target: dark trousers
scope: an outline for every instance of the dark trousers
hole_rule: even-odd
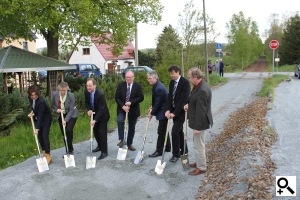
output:
[[[101,153],[108,153],[107,136],[107,122],[96,122],[93,128],[94,135],[99,147],[101,151]]]
[[[222,69],[224,68],[220,69],[220,76],[222,76],[223,78],[224,73],[224,69]]]
[[[50,154],[50,144],[49,135],[51,123],[51,120],[44,122],[42,128],[41,126],[38,132],[38,139],[41,146],[42,150],[44,150],[46,154]]]
[[[127,141],[127,145],[130,146],[133,144],[133,140],[135,133],[135,127],[137,122],[137,118],[130,117],[128,114],[128,126]],[[117,118],[118,128],[118,134],[119,140],[123,140],[124,138],[125,133],[126,135],[124,128],[125,118],[126,114],[125,112],[123,113],[118,114]]]
[[[178,157],[183,154],[184,146],[184,136],[183,127],[184,121],[179,120],[179,119],[180,118],[177,117],[173,118],[172,136],[172,142],[173,152],[172,150],[173,156]],[[184,153],[188,153],[187,143],[186,145],[186,152]]]
[[[70,119],[66,124],[66,129],[67,145],[64,138],[64,135],[62,121],[61,117],[59,117],[58,120],[61,131],[63,138],[64,143],[66,150],[66,151],[68,154],[66,146],[67,147],[68,145],[68,148],[69,152],[73,152],[74,151],[73,144],[73,131],[75,124],[77,120],[77,118],[70,118]]]
[[[159,120],[159,123],[157,131],[158,135],[157,143],[156,147],[156,151],[159,153],[162,153],[163,151],[164,143],[166,134],[166,130],[168,121],[168,119],[163,119],[165,120]],[[170,142],[169,133],[168,134],[166,146],[166,150],[171,150],[171,146]]]

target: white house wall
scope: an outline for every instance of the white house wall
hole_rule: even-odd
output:
[[[103,57],[98,50],[94,44],[91,44],[91,46],[78,46],[78,50],[73,52],[73,53],[69,61],[70,64],[95,64],[101,71],[104,75],[106,73],[106,69],[107,69],[106,63]],[[90,55],[83,55],[83,48],[90,48]]]

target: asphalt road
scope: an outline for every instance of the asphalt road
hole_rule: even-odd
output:
[[[205,175],[192,177],[187,174],[188,170],[184,171],[180,161],[174,164],[167,161],[172,157],[171,153],[166,153],[165,160],[167,163],[164,173],[159,176],[154,171],[156,163],[159,158],[150,158],[146,157],[143,163],[139,165],[135,165],[133,161],[138,151],[128,152],[126,161],[117,161],[117,132],[116,130],[109,134],[108,139],[109,156],[105,159],[97,162],[95,169],[85,170],[85,160],[89,150],[89,140],[75,145],[75,155],[76,168],[65,168],[64,162],[62,158],[64,152],[63,148],[51,151],[54,163],[50,165],[50,170],[42,173],[38,172],[35,160],[38,157],[33,157],[19,164],[0,171],[0,188],[1,194],[0,199],[6,200],[13,199],[103,199],[128,199],[132,200],[139,199],[193,199]],[[206,140],[209,141],[214,137],[218,135],[223,128],[224,123],[230,114],[256,98],[256,93],[260,90],[264,77],[268,76],[268,73],[261,73],[257,74],[249,73],[240,73],[238,74],[225,74],[229,79],[228,83],[213,89],[212,109],[214,120],[214,125],[207,135]],[[148,136],[145,147],[146,154],[151,154],[155,149],[157,135],[156,131],[158,122],[152,119],[149,126]],[[139,151],[142,147],[142,142],[147,120],[146,118],[140,118],[137,124],[134,145]],[[279,163],[282,169],[288,166],[291,167],[297,163],[283,163],[281,158],[291,153],[288,149],[284,152],[281,147],[274,150],[274,160]],[[283,90],[286,92],[285,87],[289,87],[294,84],[296,89],[298,80],[293,79],[292,82],[280,84],[279,88],[284,88],[276,90],[276,97],[274,102],[274,112],[277,107],[278,103],[283,104],[277,98]],[[194,155],[192,145],[191,130],[188,129],[188,145],[190,150],[189,157],[190,161],[194,161]],[[273,117],[278,115],[271,110],[269,117],[270,121],[275,123],[280,136],[281,132],[280,125]],[[299,174],[296,165],[291,172],[291,174]],[[297,127],[296,116],[292,125]],[[282,98],[282,101],[288,101],[288,98]],[[285,171],[275,171],[279,174]],[[294,106],[293,111],[298,111]],[[291,97],[293,92],[289,90]],[[282,140],[281,145],[285,145]],[[93,154],[98,157],[98,153]],[[289,127],[284,123],[286,128]],[[288,158],[292,158],[291,154]]]

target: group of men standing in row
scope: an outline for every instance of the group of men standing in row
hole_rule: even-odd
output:
[[[148,118],[155,116],[159,123],[157,131],[158,137],[155,152],[149,155],[149,157],[157,157],[162,155],[168,120],[173,120],[173,124],[171,132],[172,146],[169,137],[164,151],[168,152],[172,151],[172,156],[169,161],[175,163],[184,152],[184,136],[183,127],[185,120],[185,112],[187,112],[189,126],[193,131],[193,139],[196,162],[188,164],[195,169],[189,172],[189,175],[196,175],[204,173],[207,170],[205,148],[205,138],[206,130],[210,128],[213,124],[211,109],[211,100],[212,98],[211,89],[203,79],[202,72],[197,68],[191,68],[188,72],[188,80],[181,76],[181,68],[175,65],[171,65],[168,70],[171,80],[169,84],[169,92],[166,88],[159,80],[158,74],[154,70],[147,73],[147,79],[152,88],[152,105],[149,109]],[[128,70],[125,75],[125,80],[118,85],[115,95],[115,100],[117,104],[118,146],[121,147],[126,143],[129,150],[134,151],[136,150],[133,144],[137,120],[140,115],[140,104],[144,99],[142,88],[140,84],[134,81],[134,73]],[[108,156],[107,137],[107,126],[110,116],[104,93],[98,88],[95,79],[89,78],[86,83],[85,100],[88,116],[94,115],[90,125],[93,129],[98,146],[92,152],[102,151],[98,159],[103,159]],[[57,113],[57,117],[61,128],[65,125],[68,139],[67,142],[69,153],[73,154],[73,147],[72,142],[73,134],[73,130],[78,113],[75,103],[74,95],[70,92],[67,83],[63,82],[58,87],[59,91],[55,93],[52,103],[53,111]],[[36,102],[44,102],[36,89],[28,88],[29,101],[37,123],[37,128],[35,134],[40,134],[39,141],[48,161],[47,155],[50,156],[49,130],[52,123],[45,119],[49,117],[46,104],[44,103],[41,110],[36,109]],[[124,126],[126,114],[128,112],[128,134],[127,141],[124,140]],[[60,117],[60,111],[64,113],[64,121]],[[187,144],[185,153],[188,153]],[[191,89],[190,82],[194,88]]]

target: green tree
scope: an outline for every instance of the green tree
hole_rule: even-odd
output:
[[[286,27],[283,32],[283,34],[279,48],[279,53],[281,58],[280,62],[283,64],[293,64],[300,63],[300,17],[298,13],[297,13],[287,21]]]
[[[199,43],[204,42],[201,38],[203,36],[204,30],[204,23],[203,12],[199,10],[195,9],[195,7],[193,3],[193,0],[190,0],[187,4],[186,2],[184,9],[182,13],[179,13],[179,20],[178,22],[180,35],[181,33],[182,40],[181,40],[185,50],[184,53],[185,66],[188,68],[192,67],[194,62],[195,62],[195,59],[199,57],[199,53],[197,57],[193,57],[191,56],[192,52],[191,50],[191,46]],[[215,22],[207,15],[206,16],[207,30],[206,30],[208,37],[211,41],[215,41],[214,40],[218,34],[216,34],[214,27]]]
[[[147,66],[153,69],[155,68],[156,60],[155,53],[146,52],[140,51],[139,51],[139,65],[142,66]]]
[[[233,69],[237,69],[238,68],[243,69],[248,66],[255,61],[257,61],[259,57],[263,54],[264,47],[260,38],[257,23],[250,18],[246,18],[243,13],[244,12],[239,12],[239,14],[234,14],[230,22],[226,24],[228,31],[227,37],[228,39],[228,44],[227,48],[231,55],[230,63]]]
[[[157,41],[156,56],[157,62],[159,66],[168,66],[174,64],[180,65],[181,61],[181,52],[180,54],[181,46],[180,39],[174,28],[170,25],[169,25],[165,27],[164,26],[163,32],[158,36]]]
[[[99,36],[102,40],[98,42],[104,43],[113,44],[114,52],[116,56],[126,44],[128,37],[133,35],[136,23],[140,22],[144,23],[160,21],[162,10],[162,6],[158,0],[114,0],[106,1],[84,0],[17,0],[13,1],[9,0],[1,0],[0,9],[0,34],[7,39],[8,37],[19,38],[33,39],[31,32],[42,34],[47,42],[48,51],[47,56],[53,58],[58,59],[59,53],[58,48],[60,44],[64,48],[69,48],[74,49],[79,44],[89,44],[85,38],[92,35]],[[108,31],[113,35],[109,38],[105,37]]]

